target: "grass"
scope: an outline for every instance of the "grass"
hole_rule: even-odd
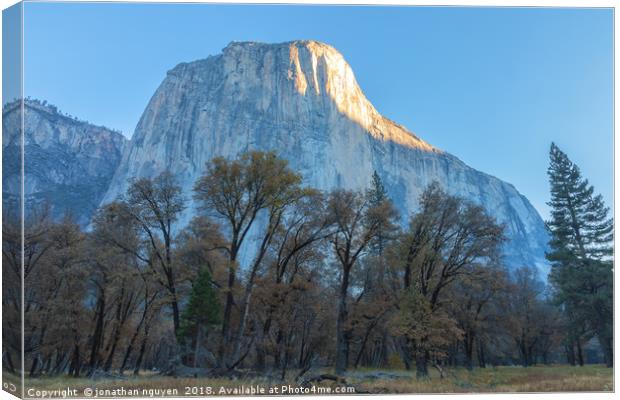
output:
[[[410,379],[384,380],[380,379],[363,382],[358,382],[360,386],[365,388],[372,393],[463,393],[506,392],[573,392],[586,391],[590,392],[613,391],[613,369],[598,365],[590,365],[582,367],[574,367],[562,365],[552,366],[535,366],[527,368],[512,366],[486,368],[469,371],[465,369],[451,369],[445,379],[440,379],[437,371],[431,371],[431,378],[427,380],[416,380],[412,371]]]
[[[393,370],[380,371],[393,375],[388,378],[373,379],[366,377],[375,370],[363,369],[350,372],[346,378],[347,382],[361,392],[390,394],[405,393],[462,393],[517,392],[565,392],[586,391],[590,392],[613,391],[613,370],[600,365],[590,365],[583,367],[574,367],[562,365],[524,367],[515,366],[493,367],[470,371],[460,368],[448,370],[448,377],[440,379],[437,371],[432,369],[430,379],[424,380],[415,379],[415,371]],[[68,389],[77,390],[78,397],[84,397],[84,390],[97,390],[98,397],[118,397],[120,389],[136,391],[130,395],[144,397],[181,396],[192,395],[202,397],[208,394],[234,394],[232,393],[220,393],[220,390],[240,388],[240,386],[264,388],[266,394],[294,394],[281,392],[283,385],[291,385],[293,389],[298,386],[291,379],[285,382],[263,378],[244,380],[163,377],[154,375],[145,375],[124,379],[112,379],[108,378],[96,380],[86,378],[46,377],[26,380],[26,390],[47,390],[46,394],[31,392],[31,397],[62,397],[62,392],[52,393],[48,391]],[[323,392],[307,392],[298,394],[333,394],[342,384],[320,383],[316,389]],[[269,388],[277,388],[278,392],[269,393]],[[207,393],[208,387],[213,392]],[[4,378],[11,378],[5,374]],[[105,392],[115,390],[118,392]]]

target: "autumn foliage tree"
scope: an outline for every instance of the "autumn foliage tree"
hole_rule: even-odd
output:
[[[301,187],[301,177],[289,168],[286,161],[277,157],[274,153],[266,153],[253,151],[243,154],[239,159],[230,161],[223,158],[216,158],[208,165],[206,174],[197,181],[194,189],[196,198],[200,203],[203,211],[221,220],[227,237],[227,243],[225,250],[228,255],[228,279],[226,285],[226,299],[224,309],[218,359],[220,367],[233,368],[241,361],[241,346],[249,312],[250,302],[259,269],[270,245],[288,210],[309,192]],[[259,220],[263,221],[263,231],[257,234],[257,248],[250,265],[239,266],[238,254],[251,229]],[[233,304],[237,302],[240,306],[239,322],[234,330],[231,325]],[[244,285],[239,298],[235,299],[235,289],[238,282]],[[243,280],[243,273],[247,274]]]
[[[369,197],[364,193],[339,190],[332,192],[328,202],[328,210],[336,227],[336,231],[330,238],[333,250],[340,269],[340,279],[338,297],[338,307],[336,335],[336,372],[341,373],[347,370],[348,364],[351,333],[348,325],[349,307],[348,302],[351,273],[353,269],[367,253],[370,245],[380,234],[393,226],[396,214],[390,202],[382,202],[375,205],[371,204]]]
[[[405,342],[406,352],[415,355],[417,377],[428,377],[428,364],[432,349],[436,347],[432,342],[439,339],[428,330],[439,323],[447,324],[443,308],[447,290],[461,277],[472,273],[472,268],[479,264],[491,261],[497,254],[503,239],[503,228],[480,207],[472,204],[458,197],[449,195],[436,184],[429,186],[420,197],[420,211],[412,216],[409,229],[399,241],[399,262],[402,268],[404,299],[409,299],[407,305],[414,301],[423,310],[427,310],[424,316],[429,325],[426,327],[416,326],[415,335],[408,335]],[[453,328],[448,330],[456,332]]]

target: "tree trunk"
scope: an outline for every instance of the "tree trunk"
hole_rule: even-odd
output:
[[[15,372],[15,370],[13,362],[11,357],[10,350],[9,352],[8,350],[3,353],[3,365],[11,372]]]
[[[428,353],[425,349],[418,352],[416,359],[416,378],[421,379],[428,379]]]
[[[262,334],[256,346],[256,357],[255,368],[259,371],[264,371],[266,367],[266,355],[267,351],[266,349],[265,342],[271,328],[274,313],[276,308],[274,305],[270,305],[267,317],[263,325]]]
[[[584,364],[583,350],[582,349],[581,341],[579,338],[576,342],[577,348],[577,359],[579,366],[583,366]]]
[[[147,337],[146,335],[141,344],[141,345],[138,357],[136,361],[136,362],[133,373],[136,376],[138,376],[144,356],[146,348],[147,341]]]
[[[122,375],[124,371],[130,356],[133,350],[134,345],[140,331],[136,331],[132,337],[124,355],[122,363],[118,372]],[[139,326],[138,329],[140,329]]]
[[[380,340],[375,343],[372,360],[371,361],[371,365],[376,368],[380,368],[386,366],[388,362],[387,355],[388,351],[387,346],[387,332],[384,330],[382,330],[382,335]]]
[[[130,356],[134,348],[135,343],[146,320],[149,308],[151,303],[149,299],[148,287],[145,291],[144,306],[141,317],[130,340],[129,344],[126,350],[119,372],[122,376]],[[155,296],[151,299],[154,300]]]
[[[241,345],[246,325],[250,302],[253,286],[253,281],[249,281],[247,285],[244,294],[241,305],[241,311],[239,325],[233,341],[233,349],[232,354],[229,361],[230,365],[236,364],[240,356],[241,350]]]
[[[281,381],[285,381],[284,380],[286,376],[286,372],[288,365],[289,359],[289,355],[290,353],[287,345],[287,348],[284,353],[283,361],[281,370],[280,377]]]
[[[535,365],[537,361],[536,356],[534,352],[534,343],[527,348],[528,360],[528,364],[531,365]]]
[[[471,370],[473,369],[473,357],[474,339],[474,335],[472,332],[468,332],[465,334],[464,341],[465,356],[466,358],[465,363],[466,369]]]
[[[407,371],[411,370],[411,350],[412,352],[411,345],[409,339],[404,339],[404,343],[400,340],[399,346],[401,358],[405,367]]]
[[[478,363],[480,368],[486,368],[486,361],[485,357],[484,342],[478,338],[477,343],[477,347]]]
[[[68,358],[66,353],[62,353],[58,350],[57,349],[55,364],[52,369],[51,372],[52,375],[55,375],[65,371],[66,366],[68,362]]]
[[[354,368],[357,368],[360,362],[370,335],[376,323],[375,324],[374,321],[367,326],[359,351],[354,364]]]
[[[74,350],[71,364],[69,372],[69,376],[70,375],[74,377],[79,377],[80,375],[81,366],[80,355],[79,347],[76,343]]]
[[[343,373],[347,370],[348,358],[347,340],[346,336],[345,327],[348,312],[347,307],[347,300],[349,280],[350,267],[346,266],[343,269],[342,280],[339,295],[337,323],[337,332],[336,355],[335,372],[339,375]]]
[[[569,344],[565,344],[564,346],[568,364],[572,365],[570,366],[575,366],[575,360],[574,345],[572,342]]]
[[[176,337],[179,331],[180,327],[180,314],[177,297],[176,295],[176,291],[173,287],[172,290],[172,300],[173,322],[175,337]]]
[[[175,280],[173,272],[171,265],[172,265],[170,253],[170,245],[167,238],[166,245],[166,264],[165,273],[167,281],[167,288],[171,296],[170,303],[172,309],[173,317],[173,323],[175,338],[177,337],[180,327],[180,314],[177,297]]]
[[[601,349],[603,353],[604,359],[606,366],[610,368],[613,367],[613,338],[606,334],[601,328],[597,334],[597,338],[599,342]]]
[[[48,375],[51,369],[52,359],[52,355],[48,356],[50,357],[47,357],[43,365],[42,371],[44,371]]]
[[[96,309],[97,311],[97,319],[95,329],[93,334],[91,348],[90,361],[89,365],[91,372],[94,371],[98,364],[98,353],[100,348],[103,334],[103,330],[105,307],[105,294],[101,292],[98,300]]]
[[[226,359],[230,328],[230,322],[234,300],[232,292],[235,281],[235,268],[234,266],[236,262],[233,257],[231,257],[228,274],[226,302],[222,320],[222,327],[219,347],[218,350],[218,366],[223,369]]]
[[[104,371],[109,372],[111,369],[118,342],[120,338],[120,327],[117,327],[113,340],[113,342],[110,351],[106,360],[104,364]]]
[[[261,345],[257,345],[256,350],[255,369],[260,372],[264,371],[266,367],[266,355],[264,350]]]
[[[272,225],[274,215],[270,215],[269,222],[269,226],[262,240],[261,245],[251,267],[251,272],[246,285],[240,309],[241,309],[240,320],[233,344],[233,350],[231,360],[231,365],[237,364],[240,356],[242,340],[246,325],[250,306],[250,301],[256,275],[259,268],[266,253],[274,232],[277,225]]]
[[[36,355],[33,360],[31,366],[29,373],[29,377],[34,377],[39,363],[39,355]]]
[[[192,364],[195,369],[198,365],[198,361],[197,361],[199,356],[200,344],[202,340],[202,326],[198,324],[195,340],[194,347],[193,362]]]
[[[606,367],[611,368],[614,366],[614,360],[613,339],[608,337],[601,340],[604,354],[605,358]]]
[[[279,328],[278,331],[276,338],[276,348],[274,352],[274,365],[276,368],[280,367],[281,363],[282,344],[284,336],[284,334],[282,328]]]
[[[521,340],[519,344],[519,350],[520,348],[522,366],[525,367],[529,367],[529,361],[527,349],[524,340]]]

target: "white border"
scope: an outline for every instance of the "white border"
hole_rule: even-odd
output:
[[[615,139],[615,117],[618,113],[618,105],[616,101],[617,85],[616,75],[618,71],[616,62],[616,43],[618,43],[618,33],[615,29],[615,9],[618,2],[611,0],[541,0],[537,1],[529,0],[476,0],[472,1],[462,0],[429,0],[425,1],[405,0],[374,1],[370,0],[339,0],[335,1],[325,0],[304,1],[296,0],[273,0],[269,1],[259,0],[247,0],[239,1],[229,0],[207,1],[167,0],[156,0],[146,1],[138,0],[131,3],[195,3],[244,4],[300,4],[333,5],[424,6],[459,6],[482,7],[578,7],[593,8],[597,7],[614,8],[614,175],[614,190],[613,194],[614,212],[614,220],[618,221],[620,214],[616,202],[616,180],[618,176],[620,165],[615,162],[615,158],[620,146]],[[530,399],[551,399],[561,395],[563,400],[600,399],[609,399],[615,397],[615,393],[571,393],[555,392],[540,394],[512,394],[496,393],[474,394],[443,394],[421,395],[371,395],[374,399],[414,398],[422,400],[434,399],[438,396],[447,399],[472,398],[498,396],[503,400]],[[614,392],[615,385],[618,381],[618,352],[620,346],[615,345],[618,342],[614,336]],[[614,332],[619,332],[617,298],[614,291],[615,300],[614,315]],[[5,9],[19,2],[15,0],[0,0],[0,8]],[[278,397],[260,396],[270,399],[319,397],[317,396],[282,396]],[[0,400],[16,398],[0,389]],[[127,2],[120,0],[106,0],[99,3],[122,3]],[[614,274],[614,288],[618,287],[618,274]],[[620,241],[616,234],[614,246],[616,249]],[[64,0],[59,2],[84,2],[77,0]],[[2,40],[1,26],[2,21],[0,17],[0,44]],[[226,397],[232,399],[241,399],[244,397]],[[23,13],[22,15],[22,40],[23,36]],[[22,63],[23,61],[23,42],[22,44]],[[2,57],[0,52],[0,69]],[[23,80],[21,90],[23,94]],[[23,208],[22,210],[22,224],[23,222]],[[0,90],[3,85],[0,81]],[[34,0],[26,0],[27,3]]]

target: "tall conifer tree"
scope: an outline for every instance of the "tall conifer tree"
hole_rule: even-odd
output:
[[[597,336],[605,356],[607,365],[611,366],[613,362],[613,246],[613,220],[608,216],[609,208],[605,206],[601,195],[595,195],[593,186],[582,176],[578,167],[553,142],[550,151],[550,165],[548,171],[551,189],[551,199],[548,204],[551,208],[551,218],[547,223],[551,235],[550,248],[547,258],[552,264],[550,280],[555,289],[556,300],[562,305],[573,328],[586,328],[589,333]]]
[[[195,282],[192,288],[187,307],[181,317],[181,326],[178,334],[179,342],[186,345],[190,345],[193,353],[192,357],[193,365],[196,368],[199,349],[203,345],[207,334],[207,328],[221,322],[221,310],[220,303],[214,290],[210,272],[207,268],[202,268],[199,272]],[[189,361],[186,357],[185,362]],[[189,339],[189,343],[185,340]]]
[[[367,190],[367,194],[371,207],[379,207],[389,202],[389,206],[392,207],[391,201],[380,177],[376,171],[374,171],[370,188]],[[374,255],[382,258],[388,237],[389,232],[380,232],[370,245],[371,250]]]

